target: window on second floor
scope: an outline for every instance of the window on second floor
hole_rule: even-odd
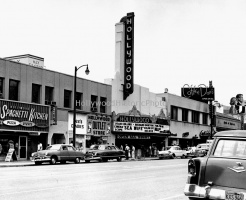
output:
[[[171,119],[176,120],[178,120],[178,107],[174,106],[171,106]]]
[[[64,107],[67,108],[71,108],[71,91],[67,90],[64,90]]]
[[[100,97],[100,113],[106,113],[106,112],[107,98],[103,97]]]
[[[54,88],[53,87],[45,86],[45,101],[46,101],[50,102],[54,100],[53,94]]]
[[[41,86],[37,84],[32,84],[32,103],[40,103],[40,96]]]
[[[19,81],[13,80],[9,80],[9,100],[11,100],[18,101],[19,99]]]
[[[78,92],[76,92],[76,109],[80,109],[81,111],[82,107],[82,102],[83,94]]]
[[[188,109],[183,108],[182,111],[182,121],[187,122],[188,122]]]
[[[4,93],[3,95],[4,89],[4,79],[2,78],[0,78],[0,99],[4,98]]]
[[[208,114],[207,113],[203,113],[203,123],[204,125],[208,125]]]
[[[91,111],[94,112],[98,112],[97,110],[98,102],[97,104],[97,99],[98,97],[94,95],[91,95]]]
[[[197,111],[192,111],[192,123],[199,123],[199,119],[200,113]]]

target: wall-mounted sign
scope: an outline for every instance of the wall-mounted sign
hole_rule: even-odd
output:
[[[181,90],[181,96],[184,97],[206,103],[209,101],[213,101],[215,98],[215,91],[213,87],[207,87],[206,85],[202,84],[201,83],[198,87],[190,85],[192,86],[190,86],[187,84],[185,84]]]
[[[209,137],[211,132],[211,131],[208,130],[204,131],[202,130],[199,135],[201,136],[199,137]]]
[[[35,126],[35,123],[27,121],[24,121],[20,122],[20,125],[26,127],[31,127]]]
[[[75,128],[76,134],[79,134],[86,135],[87,118],[87,116],[83,114],[80,114],[76,113],[76,130]],[[73,133],[73,115],[74,114],[70,113],[68,115],[68,129],[69,133]]]
[[[53,105],[51,105],[51,124],[53,125],[57,125],[57,106]]]
[[[118,139],[150,139],[150,136],[142,135],[128,135],[130,134],[126,135],[122,135],[120,134],[115,137]]]
[[[13,120],[4,120],[3,123],[4,124],[8,126],[17,126],[21,123],[19,121]]]
[[[122,132],[131,132],[148,133],[168,133],[169,135],[169,129],[170,129],[169,125],[154,124],[150,123],[140,123],[122,122],[114,122],[113,127],[113,131]]]
[[[133,79],[134,73],[134,16],[135,16],[133,12],[131,13],[127,13],[127,15],[124,22],[125,26],[125,47],[124,66],[124,80],[123,97],[124,101],[131,93],[132,95],[134,88],[134,83]]]
[[[182,137],[188,137],[189,136],[189,132],[184,132],[183,134],[182,132]]]
[[[48,132],[49,124],[49,106],[45,106],[37,104],[30,104],[13,101],[4,100],[0,100],[0,129],[7,129],[23,131],[37,131]]]
[[[103,115],[89,114],[88,117],[88,125],[87,134],[97,136],[102,136],[109,135],[111,132],[111,117],[107,116],[108,115]]]

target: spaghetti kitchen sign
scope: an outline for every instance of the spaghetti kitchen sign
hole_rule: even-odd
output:
[[[0,100],[0,129],[24,130],[33,131],[48,131],[49,123],[49,107],[35,104],[30,104],[18,102],[14,101]]]

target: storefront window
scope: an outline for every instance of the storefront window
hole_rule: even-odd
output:
[[[15,151],[18,158],[19,148],[18,142],[19,138],[18,136],[8,135],[0,135],[0,160],[5,160],[7,154],[10,147],[10,144],[13,144],[14,146]]]
[[[80,109],[81,111],[82,107],[82,93],[76,92],[76,109]]]
[[[19,91],[18,85],[19,87],[19,82],[15,80],[9,80],[9,100],[13,100],[18,101]]]

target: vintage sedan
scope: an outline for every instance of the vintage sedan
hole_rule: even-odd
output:
[[[44,162],[50,162],[50,164],[55,164],[58,162],[62,163],[66,163],[66,161],[71,161],[77,163],[84,159],[84,153],[81,151],[77,151],[72,145],[62,144],[55,144],[47,147],[46,150],[44,150],[33,153],[32,154],[31,160],[35,162],[36,165],[40,164]]]
[[[125,157],[125,152],[121,150],[117,147],[113,145],[109,145],[101,144],[99,145],[94,145],[86,152],[85,157],[85,162],[89,162],[92,160],[103,161],[105,162],[112,159],[116,159],[117,161],[121,161],[123,157],[124,159]]]
[[[208,152],[211,145],[211,143],[201,143],[203,144],[198,144],[196,147],[194,154],[194,157],[201,157],[206,156]]]
[[[178,146],[168,146],[163,149],[165,150],[159,151],[158,150],[158,155],[159,159],[166,158],[173,158],[177,157],[184,158],[187,156],[187,152],[184,150],[183,150]]]
[[[219,132],[214,135],[214,140],[208,152],[206,157],[201,157],[190,159],[188,162],[188,177],[187,182],[183,193],[191,199],[212,199],[235,200],[246,200],[246,131],[242,130],[235,130],[233,131],[225,131]]]

